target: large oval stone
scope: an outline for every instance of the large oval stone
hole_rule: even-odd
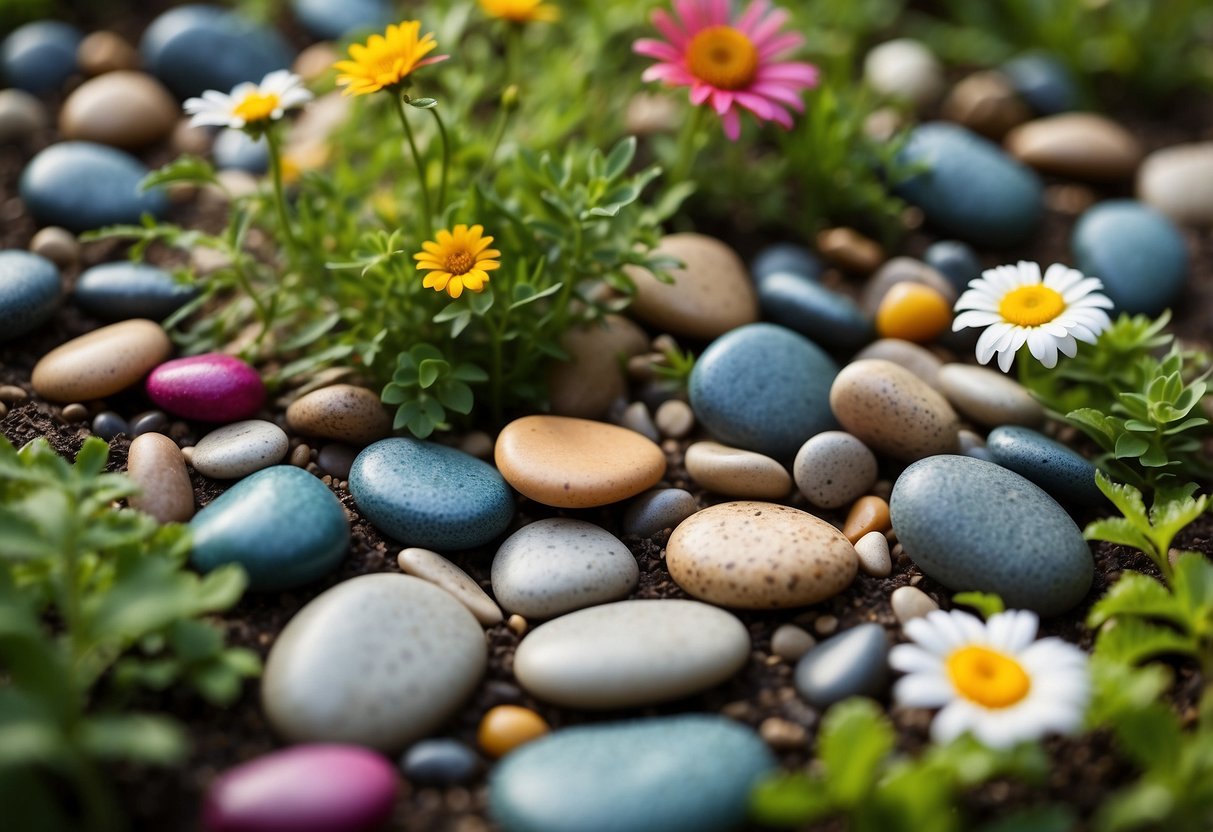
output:
[[[292,742],[351,742],[393,753],[440,727],[470,696],[484,672],[487,656],[484,633],[473,615],[449,593],[419,578],[380,572],[356,577],[333,586],[310,602],[284,628],[267,657],[260,698],[268,720],[283,737]]]
[[[873,337],[872,324],[855,303],[851,299],[824,286],[811,277],[787,272],[768,273],[758,284],[758,293],[763,314],[766,319],[794,330],[810,338],[816,343],[833,350],[851,353],[868,343]]]
[[[149,172],[141,162],[123,151],[93,142],[71,141],[52,145],[38,153],[23,170],[19,185],[20,196],[31,215],[42,225],[57,225],[78,232],[113,224],[135,224],[145,212],[159,218],[167,210],[167,200],[161,188],[140,193],[139,184]]]
[[[1026,427],[1014,426],[1002,426],[990,432],[986,447],[993,461],[1029,479],[1060,501],[1098,507],[1105,499],[1096,484],[1096,466],[1070,447]]]
[[[649,346],[649,339],[643,330],[630,320],[617,315],[606,315],[601,322],[589,323],[566,331],[560,343],[569,356],[569,361],[552,361],[548,373],[549,398],[552,414],[583,418],[596,418],[604,415],[616,400],[627,395],[628,387],[622,368],[627,359],[646,351]]]
[[[1115,121],[1096,113],[1064,113],[1028,122],[1013,129],[1005,138],[1005,145],[1011,155],[1038,171],[1068,177],[1098,181],[1112,181],[1132,177],[1144,154],[1141,145],[1131,133]]]
[[[1139,171],[1136,188],[1139,199],[1179,223],[1206,224],[1213,222],[1213,142],[1207,142],[1176,145],[1156,150],[1146,158]]]
[[[50,318],[58,304],[60,292],[60,276],[57,268],[50,260],[35,254],[18,250],[0,250],[0,341],[16,338],[33,330]]]
[[[127,460],[127,475],[140,487],[141,493],[128,499],[130,506],[151,516],[161,523],[186,522],[193,516],[195,506],[193,488],[182,452],[172,439],[162,434],[150,432],[135,437],[130,443]]]
[[[1172,221],[1157,211],[1137,201],[1120,199],[1102,202],[1088,210],[1075,225],[1071,241],[1077,268],[1086,274],[1103,280],[1105,294],[1114,301],[1117,311],[1155,316],[1174,303],[1183,287],[1188,269],[1188,254],[1184,239]]]
[[[954,452],[958,446],[959,419],[946,399],[918,376],[904,367],[886,360],[866,359],[850,363],[836,378],[830,392],[830,403],[840,423],[873,450],[904,461],[911,461],[932,455]]]
[[[392,423],[378,395],[367,388],[346,384],[336,384],[319,388],[304,395],[290,404],[286,412],[287,423],[291,430],[300,434],[334,440],[361,447],[385,437],[391,432]]]
[[[284,590],[307,584],[331,572],[340,562],[349,545],[349,524],[340,502],[319,479],[298,467],[279,465],[263,469],[238,482],[200,511],[190,523],[193,541],[191,560],[195,567],[205,572],[227,563],[239,563],[248,574],[250,588],[257,591]]]
[[[150,374],[146,384],[149,397],[159,407],[171,413],[185,418],[211,422],[225,422],[248,419],[260,409],[265,399],[265,387],[257,370],[237,357],[221,353],[206,353],[181,358],[161,364]]]
[[[890,502],[893,528],[906,552],[927,575],[955,591],[981,591],[999,594],[1010,608],[1029,608],[1043,615],[1058,615],[1072,608],[1085,596],[1093,577],[1093,559],[1078,527],[1057,501],[1028,480],[996,464],[967,457],[940,455],[919,461],[905,470],[895,484]]]
[[[559,731],[522,747],[502,760],[493,771],[489,792],[490,813],[506,832],[655,832],[723,832],[740,826],[746,819],[750,791],[760,777],[775,767],[775,758],[752,729],[720,716],[696,714],[576,727]]]
[[[30,92],[39,93],[58,90],[77,68],[77,50],[83,35],[79,29],[66,23],[50,20],[44,20],[28,23],[13,30],[0,45],[0,72],[6,85]]]
[[[133,319],[97,329],[64,343],[41,358],[33,369],[31,381],[35,391],[49,401],[65,403],[101,399],[119,392],[135,384],[155,366],[166,359],[172,350],[171,341],[159,325],[149,320]]]
[[[177,122],[180,112],[174,99],[163,85],[145,73],[119,69],[91,79],[74,90],[65,101],[59,115],[60,132],[65,139],[92,141],[126,149],[138,149],[167,137]]]
[[[146,264],[129,262],[114,262],[95,266],[87,270],[78,278],[73,295],[75,302],[90,315],[107,320],[123,320],[131,318],[146,318],[159,321],[165,319],[198,294],[198,288],[180,283],[164,270]]]

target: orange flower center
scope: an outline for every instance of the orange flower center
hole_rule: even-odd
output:
[[[444,260],[444,265],[447,272],[454,276],[458,276],[463,275],[470,271],[476,262],[474,256],[466,250],[458,250],[451,253],[447,254]]]
[[[233,110],[234,115],[248,123],[252,123],[270,118],[275,110],[280,106],[280,97],[274,93],[268,93],[264,94],[258,91],[252,91]]]
[[[996,709],[1012,706],[1026,697],[1031,687],[1031,680],[1020,664],[1014,659],[1000,652],[982,646],[967,646],[953,652],[946,661],[947,672],[958,693],[965,698],[987,708]]]
[[[698,78],[715,87],[726,90],[735,90],[745,88],[754,80],[759,64],[759,54],[753,43],[745,34],[730,26],[718,25],[701,30],[691,41],[687,50],[687,69]]]
[[[1007,321],[1020,326],[1029,327],[1038,326],[1053,320],[1065,310],[1066,306],[1063,296],[1055,290],[1040,284],[1032,284],[1018,287],[1005,295],[999,305],[999,314]]]

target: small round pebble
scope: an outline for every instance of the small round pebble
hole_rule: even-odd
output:
[[[397,557],[398,564],[403,572],[430,582],[450,593],[472,613],[482,625],[491,626],[500,622],[503,617],[501,609],[468,574],[453,563],[437,553],[425,549],[410,547],[402,550]]]
[[[0,385],[0,402],[11,404],[24,401],[29,397],[24,389],[15,385]]]
[[[944,363],[930,351],[919,345],[908,341],[897,339],[881,339],[864,348],[854,357],[854,361],[871,359],[889,361],[908,370],[934,389],[939,390],[938,373]]]
[[[854,544],[858,557],[860,570],[869,576],[885,578],[891,573],[892,565],[888,540],[882,530],[872,530],[858,538]]]
[[[171,341],[159,325],[149,320],[134,319],[100,328],[66,342],[42,357],[34,367],[31,379],[34,390],[45,399],[55,402],[71,402],[103,399],[131,387],[154,367],[164,361],[172,351]]]
[[[120,415],[111,411],[103,411],[94,417],[92,424],[92,433],[108,442],[120,435],[129,433],[129,425]]]
[[[879,268],[887,255],[880,244],[852,228],[844,227],[822,229],[815,238],[817,248],[823,256],[833,264],[849,272],[861,275],[869,274]]]
[[[38,20],[13,29],[0,45],[0,74],[7,85],[35,93],[57,91],[76,69],[76,53],[84,34],[74,26],[53,20]]]
[[[839,373],[830,391],[830,403],[835,415],[844,428],[875,451],[903,461],[910,461],[938,454],[952,453],[957,449],[958,417],[942,396],[909,370],[888,361],[868,359],[852,362]]]
[[[859,439],[843,431],[827,431],[810,438],[798,452],[793,465],[793,474],[798,489],[811,503],[822,508],[837,508],[848,504],[871,489],[877,479],[878,465],[875,455]]]
[[[347,384],[337,384],[314,390],[291,403],[286,412],[287,425],[294,433],[333,440],[360,447],[383,438],[391,432],[391,420],[377,394],[365,388]]]
[[[510,631],[520,638],[529,630],[529,623],[523,616],[516,614],[511,614],[507,620],[507,626]]]
[[[940,609],[939,605],[921,590],[913,586],[903,586],[893,591],[890,597],[890,602],[894,615],[902,625],[912,619],[926,616],[930,612]]]
[[[73,293],[74,302],[90,315],[106,320],[122,320],[131,318],[166,319],[200,292],[197,287],[180,283],[167,271],[143,263],[115,262],[98,265],[85,270],[78,278]]]
[[[306,444],[298,444],[290,453],[288,460],[292,466],[300,468],[306,468],[311,458],[311,448]]]
[[[778,273],[788,273],[814,280],[819,279],[824,269],[824,265],[819,257],[805,246],[788,243],[781,243],[764,248],[756,255],[751,264],[750,269],[754,282],[760,285],[767,276]]]
[[[477,741],[481,749],[491,758],[500,758],[522,745],[535,740],[549,733],[551,728],[540,715],[529,709],[513,705],[499,705],[486,712],[479,725],[477,732]]]
[[[931,342],[947,330],[952,320],[952,301],[927,285],[906,281],[894,284],[884,296],[876,313],[876,328],[882,338],[892,338],[921,343]]]
[[[961,364],[947,364],[939,371],[938,378],[940,389],[952,405],[963,415],[979,424],[991,427],[1002,425],[1022,425],[1032,427],[1044,423],[1045,410],[1023,386],[1007,375],[985,367]]]
[[[792,624],[782,624],[774,631],[771,638],[771,647],[772,653],[789,662],[795,662],[818,643],[812,635],[802,628]]]
[[[1060,501],[1093,507],[1103,505],[1105,500],[1095,481],[1096,466],[1072,448],[1029,428],[1016,426],[1004,426],[993,430],[987,438],[986,447],[992,461],[1029,479]]]
[[[159,433],[144,433],[135,437],[129,447],[127,461],[127,474],[139,486],[141,493],[128,499],[132,507],[152,516],[160,523],[186,522],[193,516],[195,508],[193,488],[182,452],[173,440]]]
[[[140,61],[137,50],[119,34],[104,29],[87,34],[79,45],[77,51],[77,63],[80,70],[91,77],[122,70],[138,69]]]
[[[890,528],[889,506],[887,502],[878,496],[863,496],[853,504],[847,515],[843,530],[843,534],[853,543],[868,533],[873,531],[882,533]]]
[[[165,87],[149,75],[133,70],[116,70],[91,79],[77,87],[65,100],[59,113],[59,129],[65,139],[90,141],[130,150],[137,150],[167,138],[175,126],[180,111],[175,100]]]
[[[321,447],[317,457],[317,463],[324,472],[336,478],[345,480],[349,478],[352,466],[358,454],[358,450],[347,445],[336,443],[328,443]]]
[[[946,278],[958,294],[967,290],[969,282],[981,276],[982,268],[981,262],[975,250],[969,244],[955,240],[940,240],[929,246],[924,253],[922,260]]]
[[[682,489],[655,489],[636,497],[628,506],[623,516],[622,527],[626,535],[638,537],[648,537],[666,529],[672,529],[699,509],[693,495]]]
[[[872,328],[870,321],[850,297],[834,291],[811,278],[789,273],[773,273],[763,279],[758,288],[764,319],[789,328],[809,338],[823,347],[843,353],[852,353],[871,340]]]
[[[169,426],[167,415],[160,411],[148,411],[136,415],[130,421],[130,434],[133,438],[148,433],[166,433]]]
[[[882,697],[888,682],[887,658],[889,650],[889,640],[882,626],[865,622],[823,642],[803,655],[795,667],[794,682],[797,690],[812,706],[823,709],[850,696]]]
[[[87,420],[89,416],[88,408],[84,405],[79,403],[72,403],[67,405],[62,409],[61,414],[63,421],[70,424],[82,422]]]
[[[19,250],[0,251],[0,342],[16,338],[33,330],[49,319],[58,305],[61,285],[59,272],[54,263],[41,255]]]
[[[285,432],[274,423],[262,420],[246,420],[221,427],[205,435],[193,449],[192,466],[201,474],[217,479],[238,479],[278,463],[285,458],[289,450],[289,440]]]
[[[14,144],[28,143],[36,134],[47,126],[48,118],[45,108],[37,97],[18,88],[0,89],[0,144]]]
[[[620,419],[620,425],[640,434],[654,442],[660,441],[661,437],[645,403],[639,401],[628,404]]]
[[[41,229],[35,234],[30,243],[30,251],[48,259],[61,269],[74,265],[79,258],[80,250],[80,245],[75,235],[63,228],[56,226],[48,226]]]
[[[149,376],[146,384],[148,395],[158,407],[176,416],[208,422],[230,422],[249,418],[258,412],[265,400],[265,388],[259,373],[245,362],[233,356],[219,353],[208,353],[178,359],[160,364]]]
[[[792,479],[785,468],[777,461],[761,454],[729,447],[716,442],[704,441],[691,444],[685,451],[684,462],[689,476],[706,490],[736,498],[767,500],[778,500],[786,497],[792,488]]]
[[[916,107],[923,108],[934,102],[943,91],[945,82],[942,64],[926,44],[912,38],[898,38],[880,44],[869,51],[864,60],[864,80],[878,93],[907,101]]]
[[[951,284],[944,276],[924,262],[910,257],[900,256],[888,260],[880,268],[865,284],[861,298],[861,305],[865,312],[873,316],[878,314],[886,298],[893,289],[904,284],[917,285],[932,289],[940,295],[949,305],[954,302],[957,296]]]
[[[401,759],[401,770],[405,778],[414,785],[445,787],[467,784],[477,776],[481,767],[480,759],[474,751],[464,744],[452,739],[440,738],[421,740],[409,748]]]
[[[680,439],[688,435],[694,427],[695,423],[694,412],[688,403],[679,399],[669,399],[661,404],[657,409],[654,418],[656,426],[662,435],[667,438]]]

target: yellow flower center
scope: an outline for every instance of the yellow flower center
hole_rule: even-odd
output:
[[[465,250],[456,250],[446,255],[444,262],[445,270],[451,274],[457,276],[465,274],[475,265],[475,258],[472,254]]]
[[[1053,320],[1065,310],[1066,304],[1062,295],[1056,291],[1041,284],[1033,284],[1019,287],[1005,295],[999,305],[999,313],[1004,320],[1017,325],[1028,327],[1038,326]]]
[[[747,36],[731,26],[718,25],[701,30],[691,41],[687,50],[687,67],[691,73],[701,80],[715,87],[726,90],[735,90],[747,87],[753,80],[759,65],[758,50]]]
[[[953,684],[959,694],[965,698],[987,708],[997,709],[1012,706],[1025,698],[1031,687],[1031,680],[1020,664],[1014,659],[1000,652],[982,646],[967,646],[953,652],[946,661],[946,668]]]
[[[270,118],[275,110],[280,107],[280,97],[275,93],[262,93],[258,91],[252,91],[233,109],[234,115],[242,119],[247,123],[253,123]]]

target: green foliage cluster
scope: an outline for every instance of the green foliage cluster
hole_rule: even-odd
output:
[[[100,766],[114,760],[166,765],[182,759],[188,743],[179,726],[168,717],[129,710],[130,700],[141,690],[157,691],[184,684],[214,704],[229,704],[239,695],[244,679],[259,672],[259,659],[250,651],[225,647],[222,631],[200,617],[232,607],[245,589],[246,577],[238,566],[224,566],[201,578],[184,567],[190,544],[185,526],[161,525],[135,510],[114,508],[116,502],[137,493],[132,481],[121,475],[104,472],[109,448],[103,440],[89,438],[71,465],[40,439],[18,451],[0,437],[0,804],[5,806],[5,823],[16,829],[114,829],[122,816],[107,788]]]

